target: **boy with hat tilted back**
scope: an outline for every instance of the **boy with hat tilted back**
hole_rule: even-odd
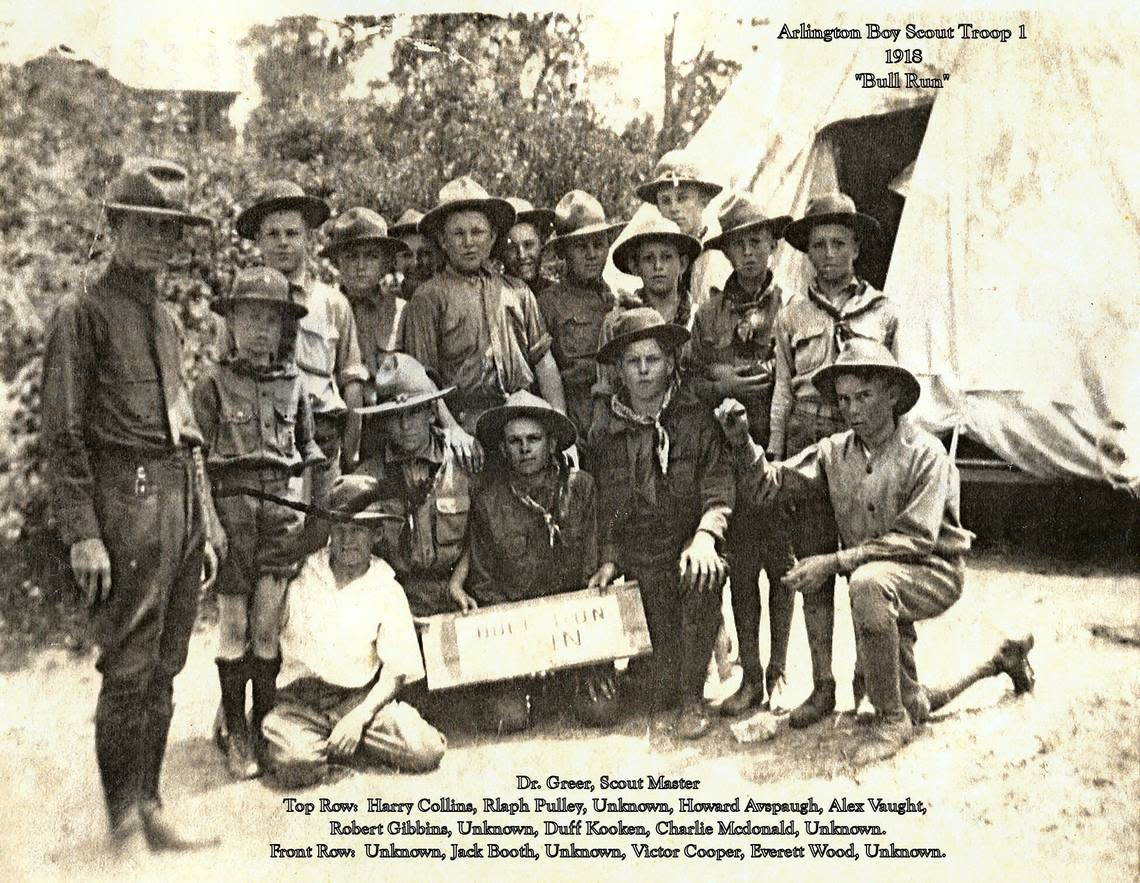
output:
[[[248,489],[288,499],[290,478],[325,459],[314,439],[312,414],[301,376],[291,359],[296,324],[306,309],[291,299],[288,282],[280,272],[264,267],[237,271],[230,295],[212,305],[226,319],[233,350],[196,385],[193,398],[195,415],[202,428],[219,517],[229,539],[229,551],[218,576],[219,634],[217,661],[225,725],[224,745],[229,772],[236,778],[250,778],[261,772],[253,750],[263,718],[273,705],[278,664],[278,626],[286,582],[296,568],[296,546],[304,520],[298,511],[240,492]],[[246,682],[253,680],[252,735],[247,725],[245,708]]]
[[[694,390],[713,407],[726,397],[742,401],[748,410],[751,430],[759,443],[767,443],[774,365],[774,322],[784,297],[768,265],[789,216],[770,217],[751,193],[735,193],[728,199],[719,218],[722,233],[707,240],[704,249],[724,251],[734,270],[722,288],[712,287],[708,298],[697,307],[692,330],[691,359]],[[721,704],[722,713],[737,714],[763,701],[766,683],[759,655],[760,598],[758,580],[767,547],[766,516],[760,509],[738,503],[729,526],[727,549],[732,572],[731,598],[744,676],[738,691]],[[787,593],[777,584],[770,588],[772,639],[767,685],[769,694],[781,682],[787,648],[787,630],[780,628],[785,618],[781,604],[788,603]]]
[[[551,285],[538,296],[538,305],[552,338],[552,351],[562,376],[567,405],[567,415],[574,421],[581,439],[585,439],[592,421],[594,401],[591,391],[597,371],[595,355],[603,322],[614,307],[614,295],[603,276],[609,248],[624,225],[607,221],[603,208],[596,198],[581,190],[572,190],[561,199],[555,209],[555,234],[547,243],[566,263],[566,279]]]

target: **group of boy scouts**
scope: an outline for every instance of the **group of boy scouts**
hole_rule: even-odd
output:
[[[409,208],[391,228],[371,207],[351,207],[330,220],[328,205],[287,180],[271,182],[236,216],[235,231],[258,246],[263,265],[236,271],[229,293],[212,305],[225,323],[223,355],[190,391],[183,379],[179,331],[157,282],[187,226],[211,223],[188,208],[186,171],[171,162],[128,160],[104,204],[113,254],[107,270],[57,307],[44,353],[43,422],[55,521],[95,624],[102,680],[96,712],[96,753],[114,845],[141,831],[152,849],[190,849],[212,842],[188,835],[162,807],[159,780],[172,712],[173,679],[184,665],[201,586],[214,584],[218,599],[219,746],[235,779],[268,773],[292,787],[316,784],[335,763],[372,762],[407,772],[435,769],[447,742],[431,722],[439,705],[426,690],[415,619],[636,580],[653,649],[620,671],[611,663],[467,688],[459,703],[471,727],[502,734],[526,729],[552,694],[586,726],[614,726],[631,708],[651,713],[683,739],[701,738],[715,719],[765,707],[800,729],[830,717],[837,703],[832,660],[835,578],[847,577],[858,656],[853,689],[875,709],[854,734],[853,762],[872,763],[898,752],[930,714],[979,678],[1006,673],[1018,694],[1033,688],[1029,637],[1011,640],[962,680],[939,691],[922,686],[915,665],[916,622],[939,615],[960,598],[971,534],[960,525],[958,472],[940,442],[906,421],[920,385],[895,359],[898,318],[893,301],[855,274],[860,249],[879,237],[879,224],[840,192],[814,197],[800,219],[771,214],[751,193],[724,194],[716,235],[708,235],[702,218],[721,188],[675,150],[636,192],[652,207],[625,233],[591,194],[572,189],[551,210],[490,195],[469,176],[447,183],[425,215]],[[715,712],[702,698],[718,631],[734,625],[744,679]],[[788,703],[785,675],[795,593],[802,594],[814,689],[800,705]],[[805,293],[786,298],[769,265],[780,241],[806,254],[814,273]],[[767,669],[760,659],[761,570],[767,573],[771,634]],[[321,230],[340,289],[318,280],[311,251]],[[642,285],[618,298],[603,279],[608,260]],[[721,598],[727,584],[734,623],[722,623]]]

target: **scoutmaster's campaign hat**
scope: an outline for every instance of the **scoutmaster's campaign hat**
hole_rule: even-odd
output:
[[[188,200],[188,174],[182,166],[166,160],[146,157],[134,157],[127,160],[109,188],[104,207],[109,215],[134,214],[173,219],[189,226],[203,226],[213,224],[209,218],[190,212]]]

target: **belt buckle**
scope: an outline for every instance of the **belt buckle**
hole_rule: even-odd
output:
[[[148,482],[146,468],[141,465],[137,467],[135,481],[134,489],[136,496],[144,496],[147,491]]]

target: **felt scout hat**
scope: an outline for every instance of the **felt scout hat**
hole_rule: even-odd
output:
[[[784,229],[793,219],[787,215],[768,217],[755,194],[744,192],[736,192],[729,197],[718,217],[721,233],[706,240],[704,244],[704,250],[722,249],[729,235],[755,229],[768,228],[776,240],[780,239]]]
[[[659,312],[653,308],[644,306],[631,308],[619,314],[613,325],[613,337],[596,353],[596,359],[605,364],[615,364],[620,358],[622,353],[628,345],[637,341],[650,338],[657,339],[667,350],[676,351],[690,339],[690,332],[684,327],[671,323],[666,323]]]
[[[554,222],[555,234],[545,244],[554,247],[558,250],[570,240],[604,233],[610,243],[625,225],[621,222],[613,223],[608,222],[601,204],[593,195],[581,190],[571,190],[560,199],[554,210]]]
[[[413,357],[404,353],[391,353],[384,358],[376,372],[377,404],[353,409],[356,413],[389,415],[412,409],[445,396],[454,390],[454,385],[441,390],[429,376],[424,366]]]
[[[393,225],[389,228],[388,233],[390,236],[399,237],[418,233],[418,225],[420,220],[424,217],[423,213],[413,208],[409,208],[404,211]]]
[[[695,185],[711,198],[721,192],[723,186],[711,181],[698,167],[695,161],[679,148],[667,152],[660,158],[654,170],[652,179],[636,187],[637,196],[647,203],[655,204],[658,191],[664,187],[676,187],[683,184]]]
[[[110,215],[128,213],[173,219],[190,226],[201,226],[213,224],[209,218],[191,212],[188,203],[188,173],[182,166],[165,160],[146,157],[134,157],[126,160],[120,172],[110,185],[104,207]]]
[[[811,377],[812,384],[826,400],[834,402],[836,397],[834,385],[837,377],[846,374],[879,374],[888,376],[894,380],[901,393],[895,408],[895,415],[899,416],[913,408],[920,396],[920,385],[913,374],[898,363],[886,346],[879,342],[868,338],[854,337],[847,341],[832,364],[819,369]]]
[[[215,300],[211,304],[211,308],[215,313],[225,316],[229,314],[234,306],[240,302],[257,302],[273,304],[280,307],[285,315],[298,319],[307,314],[307,308],[292,299],[290,284],[284,275],[278,270],[263,266],[239,269],[235,274],[229,295]]]
[[[531,202],[525,199],[517,197],[507,197],[506,201],[514,208],[516,216],[514,224],[527,223],[533,225],[540,236],[545,242],[554,227],[555,219],[555,211],[547,208],[535,208]]]
[[[487,450],[495,449],[502,440],[506,424],[514,418],[527,417],[535,420],[545,427],[548,432],[556,438],[560,449],[565,450],[576,443],[577,433],[574,423],[545,400],[526,390],[519,390],[509,395],[504,404],[484,412],[479,418],[476,425],[476,437]]]
[[[701,244],[696,238],[682,233],[677,225],[663,216],[658,210],[654,209],[645,214],[633,227],[629,228],[630,235],[615,247],[613,253],[613,261],[616,267],[623,272],[632,275],[638,275],[630,263],[636,253],[637,248],[644,242],[657,241],[669,242],[675,245],[680,253],[688,258],[690,264],[701,252]]]
[[[439,192],[437,205],[426,213],[418,224],[418,232],[438,238],[447,218],[455,212],[469,210],[479,211],[485,215],[499,238],[505,235],[515,221],[515,210],[509,202],[501,198],[491,197],[481,185],[469,176],[462,176],[443,185]]]
[[[325,508],[335,521],[352,523],[368,527],[377,527],[387,521],[404,521],[403,517],[389,513],[378,511],[381,497],[381,487],[377,478],[367,474],[356,473],[337,477],[332,484],[326,499]]]
[[[364,243],[373,245],[389,254],[408,249],[406,245],[400,240],[389,235],[387,223],[380,214],[366,207],[353,207],[337,215],[328,226],[329,243],[319,254],[324,257],[333,258],[348,246]]]
[[[273,212],[291,210],[299,211],[310,229],[318,228],[329,216],[330,210],[327,203],[317,197],[306,195],[301,187],[293,182],[285,180],[275,180],[266,184],[250,206],[246,208],[238,215],[235,225],[237,232],[244,238],[252,240],[257,238],[261,222],[265,217]]]
[[[807,251],[811,230],[818,226],[829,224],[843,225],[854,230],[860,241],[865,243],[880,236],[880,223],[871,216],[858,212],[852,198],[846,194],[836,191],[809,200],[804,217],[791,222],[784,229],[784,237],[793,247],[803,252]]]

